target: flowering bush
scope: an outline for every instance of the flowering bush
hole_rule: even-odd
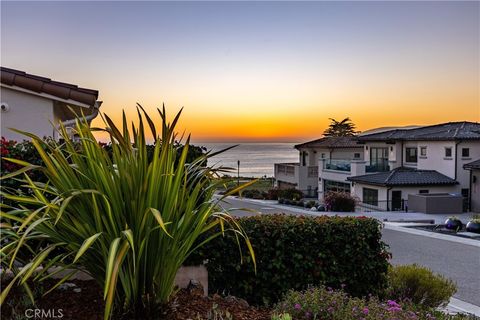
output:
[[[5,158],[11,158],[27,162],[33,165],[42,165],[43,163],[32,143],[28,141],[19,142],[12,140],[8,140],[2,137],[0,141],[0,151],[2,159],[0,169],[0,175],[2,176],[16,171],[23,166],[5,160]],[[16,190],[17,192],[21,192],[23,182],[17,179],[7,179],[2,181],[1,186],[2,190]],[[45,182],[46,178],[39,170],[32,170],[25,173],[33,180],[38,181]],[[47,144],[48,140],[46,140]]]
[[[410,300],[412,303],[426,307],[436,307],[445,306],[451,297],[456,292],[457,288],[454,282],[438,274],[435,274],[427,268],[415,264],[409,265],[394,266],[390,267],[388,274],[388,284],[387,297],[404,300]]]
[[[325,194],[324,198],[324,202],[326,207],[328,211],[349,212],[355,211],[355,207],[357,203],[357,199],[350,194],[345,192],[336,192],[330,191]]]
[[[371,296],[367,298],[352,298],[342,291],[335,290],[327,288],[323,287],[311,288],[303,292],[291,291],[286,294],[283,300],[275,306],[274,314],[290,314],[294,320],[315,320],[319,319],[326,320],[419,320],[467,319],[467,316],[449,316],[434,310],[421,310],[411,303],[401,303],[393,300],[381,301],[377,298]]]

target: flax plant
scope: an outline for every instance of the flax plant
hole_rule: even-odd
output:
[[[161,129],[158,133],[154,122],[139,104],[137,126],[128,124],[124,113],[122,126],[117,127],[107,115],[103,116],[107,129],[93,129],[81,117],[74,127],[77,143],[72,140],[64,127],[60,128],[64,141],[45,144],[37,136],[24,132],[32,141],[45,165],[38,166],[14,159],[3,159],[23,166],[20,170],[1,178],[23,177],[28,192],[22,195],[2,191],[2,196],[15,205],[2,205],[1,226],[3,245],[1,249],[2,267],[15,273],[13,279],[1,292],[0,303],[4,302],[13,285],[22,285],[33,301],[29,283],[44,280],[59,272],[69,271],[49,292],[81,270],[93,277],[102,286],[105,303],[104,319],[109,319],[113,314],[127,313],[137,318],[152,318],[169,299],[174,291],[174,281],[177,271],[191,252],[226,231],[235,232],[240,246],[240,240],[244,239],[255,264],[254,253],[247,236],[235,219],[217,204],[224,198],[213,197],[218,185],[218,169],[206,166],[206,159],[214,154],[205,154],[190,163],[186,162],[190,136],[183,143],[184,147],[180,149],[175,131],[181,112],[176,115],[171,123],[167,121],[165,109],[158,109],[161,119]],[[112,146],[112,156],[95,140],[94,130],[102,130],[108,133]],[[148,160],[145,128],[149,129],[155,140],[154,158]],[[31,181],[28,170],[41,170],[48,179],[47,183]],[[29,244],[42,239],[47,245],[34,252]],[[23,260],[18,252],[31,249],[31,258]],[[208,231],[210,236],[200,243],[199,238]],[[247,184],[229,192],[233,194],[249,184]],[[211,234],[211,230],[218,226],[219,233]]]

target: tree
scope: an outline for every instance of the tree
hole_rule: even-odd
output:
[[[324,135],[330,137],[337,137],[354,136],[359,132],[355,131],[356,126],[349,117],[348,117],[340,121],[338,121],[332,118],[328,118],[332,121],[331,122],[328,128],[324,131]]]

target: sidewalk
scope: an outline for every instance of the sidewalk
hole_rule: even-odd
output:
[[[451,215],[447,214],[429,214],[414,212],[393,211],[387,212],[334,212],[312,211],[300,207],[280,204],[275,200],[260,200],[241,198],[235,198],[235,199],[247,202],[265,205],[294,212],[301,214],[320,215],[337,216],[365,216],[374,218],[381,221],[397,222],[424,221],[433,220],[436,225],[444,222]],[[464,213],[456,215],[463,223],[467,223],[472,218],[473,214],[471,213]]]

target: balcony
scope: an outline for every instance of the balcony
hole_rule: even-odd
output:
[[[390,171],[390,166],[388,165],[388,161],[383,161],[381,162],[376,164],[370,165],[366,165],[365,170],[366,173],[372,173],[385,172]]]
[[[299,179],[299,163],[275,163],[274,166],[274,176],[277,181],[280,181],[296,185],[298,185]]]
[[[327,159],[324,163],[324,169],[329,170],[339,171],[346,172],[350,172],[351,170],[351,160],[341,159]]]
[[[368,165],[366,161],[362,160],[340,159],[321,159],[319,164],[321,172],[319,174],[319,178],[326,180],[339,181],[347,181],[347,176],[357,176],[376,173],[389,171],[390,167],[387,160],[373,165]]]

